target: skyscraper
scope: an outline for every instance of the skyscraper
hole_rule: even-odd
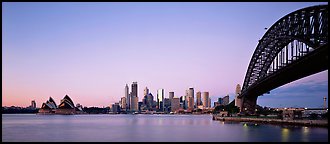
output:
[[[132,86],[131,84],[132,90],[132,96],[137,97],[138,97],[138,87],[137,82],[133,82]]]
[[[130,111],[132,111],[137,112],[138,110],[138,87],[137,82],[132,82],[134,83],[130,86],[133,88],[131,88],[132,90],[130,98],[131,96],[131,104]]]
[[[199,90],[196,94],[196,106],[199,107],[197,106],[202,105],[201,97],[201,93]]]
[[[144,90],[144,95],[142,96],[145,96],[149,94],[149,89],[146,87]]]
[[[174,92],[169,92],[169,99],[173,99],[174,97]]]
[[[238,96],[241,92],[241,86],[238,84],[237,83],[235,94],[235,106],[236,106],[240,108],[241,107],[241,103],[242,99],[240,98],[238,98]]]
[[[187,104],[188,102],[188,108],[189,110],[193,110],[194,108],[194,100],[192,96],[190,96],[189,95],[188,100]]]
[[[130,107],[130,101],[129,88],[127,84],[126,83],[125,90],[126,103],[126,107],[129,111]]]
[[[131,99],[131,107],[130,111],[135,112],[139,111],[138,110],[138,97],[132,96]]]
[[[164,111],[164,89],[159,89],[157,92],[157,104],[158,108],[160,111]]]
[[[204,108],[208,108],[209,101],[208,103],[209,99],[209,92],[204,92],[202,93],[203,99],[202,100],[203,102],[203,106]]]
[[[172,98],[171,101],[171,111],[174,112],[178,110],[179,110],[180,106],[180,99],[178,98]]]
[[[229,95],[228,94],[227,96],[223,97],[222,101],[223,99],[223,105],[228,105],[229,103]]]
[[[127,104],[126,99],[126,97],[122,97],[120,103],[121,109],[125,110],[126,108],[126,102]]]

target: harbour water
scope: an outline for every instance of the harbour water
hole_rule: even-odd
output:
[[[212,115],[128,115],[65,115],[47,115],[25,114],[2,114],[2,142],[40,142],[87,142],[91,141],[96,142],[205,142],[288,142],[328,142],[328,128],[294,126],[264,125],[240,122],[225,122],[212,120]]]

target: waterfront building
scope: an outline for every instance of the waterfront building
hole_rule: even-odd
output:
[[[64,95],[66,96],[61,100],[61,102],[55,112],[57,114],[75,114],[75,109],[74,104],[70,97],[68,95]]]
[[[196,107],[197,107],[201,105],[202,105],[201,97],[201,93],[199,90],[196,94]]]
[[[211,108],[211,98],[209,98],[208,103],[208,108]]]
[[[57,108],[57,106],[55,102],[51,96],[47,102],[42,104],[41,108],[39,109],[38,113],[43,114],[48,114],[55,113],[55,111]]]
[[[138,97],[132,96],[131,97],[131,107],[130,111],[135,112],[139,111],[138,110]]]
[[[174,112],[179,110],[180,108],[180,99],[178,98],[172,98],[171,101],[171,111]]]
[[[169,92],[169,98],[170,100],[174,98],[174,92]]]
[[[120,105],[121,109],[125,110],[126,108],[126,102],[127,104],[126,99],[126,97],[122,97],[120,101]]]
[[[111,111],[114,113],[119,113],[120,111],[120,107],[119,103],[115,103],[111,105]]]
[[[29,106],[33,109],[36,109],[36,104],[35,100],[32,100],[31,102],[31,106]]]
[[[131,97],[138,97],[138,87],[137,82],[133,82],[132,86],[131,84],[132,93]]]
[[[142,103],[144,102],[138,102],[138,111],[141,112],[142,110],[146,110],[147,108],[145,107],[147,106]]]
[[[209,92],[203,92],[202,94],[203,100],[202,98],[203,106],[204,108],[208,108],[209,101],[208,103],[209,99]]]
[[[194,100],[192,96],[189,96],[188,99],[188,103],[187,101],[188,107],[187,109],[189,110],[193,110],[194,108]]]
[[[188,93],[188,100],[190,96],[191,98],[192,96],[192,101],[191,102],[192,106],[191,106],[193,110],[195,104],[194,103],[194,88],[189,88]],[[189,105],[188,107],[190,108]]]
[[[157,92],[157,104],[159,111],[164,111],[164,89],[159,89]]]
[[[242,104],[242,100],[243,99],[239,98],[238,97],[241,92],[241,86],[238,84],[237,83],[235,94],[235,107],[236,105],[239,109],[240,108]]]
[[[218,103],[221,105],[223,105],[223,102],[221,97],[218,98]]]
[[[129,111],[130,107],[130,99],[129,88],[127,84],[126,83],[125,90],[126,104],[126,109],[128,109]]]
[[[145,95],[149,94],[149,89],[146,87],[144,90],[144,95],[142,96],[147,96]]]
[[[228,95],[224,97],[223,96],[222,102],[223,100],[223,105],[228,105],[229,103],[229,95]]]
[[[138,110],[138,87],[137,82],[133,82],[131,86],[131,90],[132,90],[130,94],[130,99],[131,97],[130,102],[130,111],[137,112]]]
[[[165,98],[164,101],[164,111],[165,113],[169,113],[171,110],[170,111],[171,105],[171,99],[167,98]]]

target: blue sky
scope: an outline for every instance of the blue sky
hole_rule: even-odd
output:
[[[324,2],[282,2],[272,3],[266,2],[204,3],[200,2],[188,3],[45,3],[3,3],[2,12],[2,69],[2,97],[3,105],[8,106],[13,105],[28,106],[31,100],[36,100],[38,107],[51,96],[58,102],[67,94],[77,103],[87,106],[106,106],[119,101],[124,94],[124,88],[126,84],[131,85],[133,81],[138,81],[139,100],[142,100],[143,88],[148,87],[155,96],[157,89],[165,89],[166,98],[169,92],[174,90],[176,98],[182,96],[189,87],[194,87],[196,91],[209,91],[213,101],[228,94],[232,96],[237,84],[242,84],[250,60],[258,41],[265,32],[264,28],[269,27],[279,19],[287,14],[299,9],[320,4],[328,4]],[[292,105],[314,107],[320,106],[319,97],[327,96],[328,71],[326,71],[286,86],[273,90],[270,95],[258,99],[258,104],[265,106],[287,106]],[[289,93],[296,95],[302,94],[304,98],[294,103],[288,102],[297,99]],[[307,93],[300,90],[309,87],[307,83],[316,88]]]

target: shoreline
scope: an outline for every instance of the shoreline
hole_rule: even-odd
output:
[[[276,119],[258,118],[253,118],[235,117],[223,117],[215,115],[214,114],[212,119],[218,121],[226,121],[245,122],[250,122],[263,124],[267,124],[284,125],[302,126],[306,126],[323,127],[328,127],[328,120],[288,120]]]

